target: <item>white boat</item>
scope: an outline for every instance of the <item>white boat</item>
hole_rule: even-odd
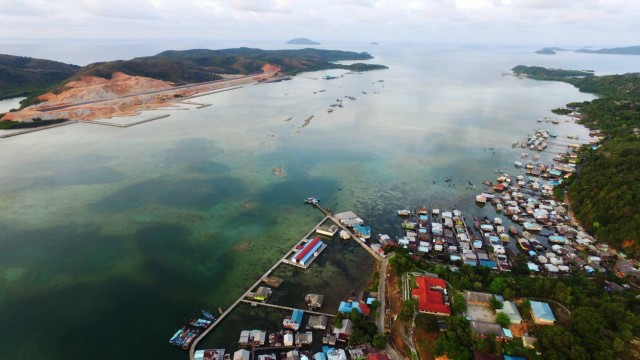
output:
[[[486,203],[487,199],[485,195],[483,194],[481,194],[476,196],[476,202],[483,204]]]
[[[398,216],[409,216],[411,215],[411,211],[406,209],[402,209],[404,210],[398,210],[397,213]]]

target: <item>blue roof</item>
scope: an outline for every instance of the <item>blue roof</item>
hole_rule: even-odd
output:
[[[339,306],[338,312],[345,313],[351,313],[352,310],[355,309],[360,313],[362,314],[362,311],[358,303],[352,302],[348,302],[342,301]]]
[[[304,311],[299,309],[294,309],[291,316],[291,320],[297,322],[295,323],[301,324],[302,322],[303,315]]]
[[[494,261],[486,260],[480,260],[480,265],[483,266],[487,267],[492,268],[496,267],[497,265]]]
[[[328,346],[322,346],[322,351],[325,355],[326,354],[330,352],[335,350],[335,348]]]
[[[507,355],[503,355],[504,359],[505,360],[526,360],[526,358],[517,356]]]
[[[556,176],[560,176],[562,173],[559,171],[555,169],[550,171],[549,170],[549,174]]]
[[[420,215],[419,218],[421,220],[425,220],[425,221],[429,219],[429,216],[427,215]]]
[[[327,360],[325,354],[321,352],[317,352],[319,353],[314,354],[314,359],[317,360]]]
[[[370,236],[371,232],[371,228],[369,226],[365,226],[357,224],[356,223],[353,227],[356,231],[364,236]]]
[[[507,328],[504,328],[502,329],[505,336],[509,338],[513,338],[513,334],[511,330]]]
[[[368,304],[366,305],[371,305],[375,300],[376,302],[376,299],[371,297],[369,297],[366,302]]]
[[[543,302],[532,301],[530,302],[532,311],[533,311],[536,318],[555,322],[556,320],[553,314],[551,309],[548,304]]]

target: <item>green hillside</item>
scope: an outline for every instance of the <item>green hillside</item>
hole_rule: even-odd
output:
[[[575,214],[585,228],[602,240],[636,257],[640,256],[640,73],[618,75],[573,77],[569,76],[552,76],[548,74],[562,74],[562,70],[549,70],[547,74],[537,68],[518,67],[519,71],[526,73],[544,74],[544,76],[529,76],[537,79],[562,81],[575,85],[580,91],[600,94],[600,98],[587,102],[567,104],[583,114],[580,122],[590,128],[600,130],[606,139],[599,148],[585,147],[581,154],[582,161],[577,176],[571,178],[556,192],[559,196],[565,188],[572,202]]]
[[[22,96],[27,96],[36,92],[42,92],[54,85],[66,79],[76,72],[80,67],[59,62],[33,58],[0,54],[0,99],[3,99]]]

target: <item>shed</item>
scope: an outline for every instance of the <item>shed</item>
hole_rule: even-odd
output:
[[[305,298],[305,302],[312,308],[320,308],[322,305],[324,297],[324,295],[318,294],[307,294]]]
[[[504,313],[508,315],[510,319],[512,324],[521,324],[523,320],[514,302],[509,301],[505,301],[504,300],[502,309],[499,309],[495,311],[499,313],[501,312]]]
[[[556,320],[550,307],[547,303],[535,301],[530,301],[531,309],[531,313],[534,323],[538,324],[547,325],[553,325]]]
[[[307,329],[325,330],[328,322],[328,317],[325,315],[318,315],[316,316],[310,316],[309,320],[307,323]]]
[[[233,360],[249,360],[250,358],[250,353],[248,350],[244,349],[240,349],[235,352],[234,351]]]
[[[352,333],[353,329],[353,322],[349,319],[343,319],[342,322],[342,326],[339,328],[334,328],[334,334],[337,340],[346,341],[349,339]]]

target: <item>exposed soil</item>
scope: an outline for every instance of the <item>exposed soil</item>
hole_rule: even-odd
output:
[[[281,70],[276,66],[268,64],[263,67],[263,73],[258,75],[240,78],[236,77],[224,80],[178,87],[174,87],[172,83],[141,76],[132,76],[118,72],[113,74],[111,79],[89,76],[67,83],[61,92],[44,94],[39,97],[40,103],[15,112],[8,113],[0,120],[27,121],[37,118],[44,120],[59,119],[82,120],[91,120],[121,116],[138,115],[141,111],[166,107],[169,102],[202,93],[254,82],[272,77]]]

